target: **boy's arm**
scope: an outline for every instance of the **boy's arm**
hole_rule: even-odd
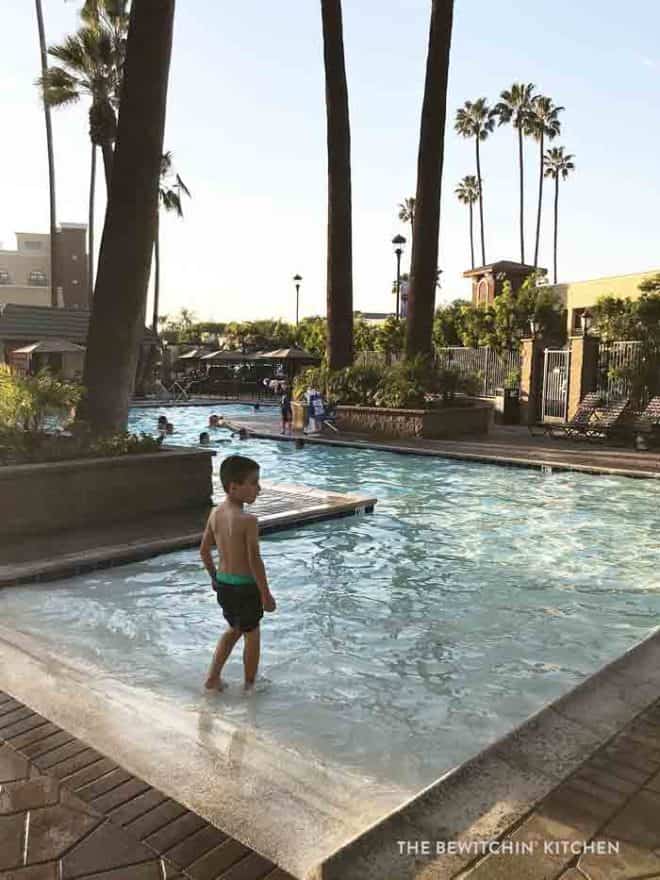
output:
[[[250,515],[247,520],[246,529],[246,535],[247,551],[249,566],[258,588],[261,595],[262,602],[265,610],[270,611],[275,611],[275,601],[269,589],[264,565],[261,556],[259,547],[258,524],[256,517]]]
[[[212,550],[215,545],[215,538],[212,525],[213,515],[213,511],[209,517],[204,531],[200,548],[200,555],[208,573],[213,580],[215,579],[216,569],[213,559]]]

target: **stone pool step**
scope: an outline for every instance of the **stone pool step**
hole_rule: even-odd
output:
[[[10,694],[0,691],[0,877],[30,880],[67,880],[71,878],[122,880],[296,880],[267,859],[206,821],[16,700]]]
[[[73,576],[89,570],[127,563],[182,549],[199,546],[209,507],[118,523],[105,527],[45,536],[33,536],[3,543],[0,555],[0,587]],[[327,491],[304,486],[262,481],[262,494],[252,509],[259,519],[262,534],[296,527],[307,523],[372,511],[378,499],[368,496]]]

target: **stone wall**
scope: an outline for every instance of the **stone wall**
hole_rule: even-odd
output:
[[[38,464],[28,464],[0,467],[0,537],[48,533],[139,518],[147,515],[209,505],[212,497],[212,451],[181,448],[152,453]]]
[[[431,410],[390,409],[370,407],[337,406],[337,425],[340,430],[358,433],[373,434],[389,437],[438,439],[467,435],[487,434],[493,406],[487,404],[452,406]]]

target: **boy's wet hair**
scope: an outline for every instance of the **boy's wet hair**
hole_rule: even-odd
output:
[[[220,468],[220,478],[224,491],[228,492],[232,483],[237,483],[242,484],[254,471],[259,471],[259,467],[258,463],[247,457],[237,455],[233,455],[224,459]]]

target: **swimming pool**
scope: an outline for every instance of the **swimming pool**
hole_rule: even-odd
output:
[[[311,525],[264,538],[263,552],[279,611],[263,623],[262,673],[268,681],[252,705],[241,695],[241,662],[233,657],[225,671],[231,689],[213,702],[213,713],[234,723],[255,725],[263,735],[347,768],[377,783],[390,784],[412,793],[486,745],[648,634],[657,624],[660,607],[660,485],[650,481],[570,473],[555,474],[355,449],[234,439],[221,452],[239,451],[260,461],[263,478],[375,495],[379,500],[375,514]],[[107,676],[190,706],[209,704],[200,688],[222,619],[196,552],[186,551],[50,584],[14,588],[0,592],[3,622],[102,668]],[[205,426],[211,407],[167,413],[177,427],[177,441],[188,442]],[[158,412],[132,412],[131,425],[155,424]]]

